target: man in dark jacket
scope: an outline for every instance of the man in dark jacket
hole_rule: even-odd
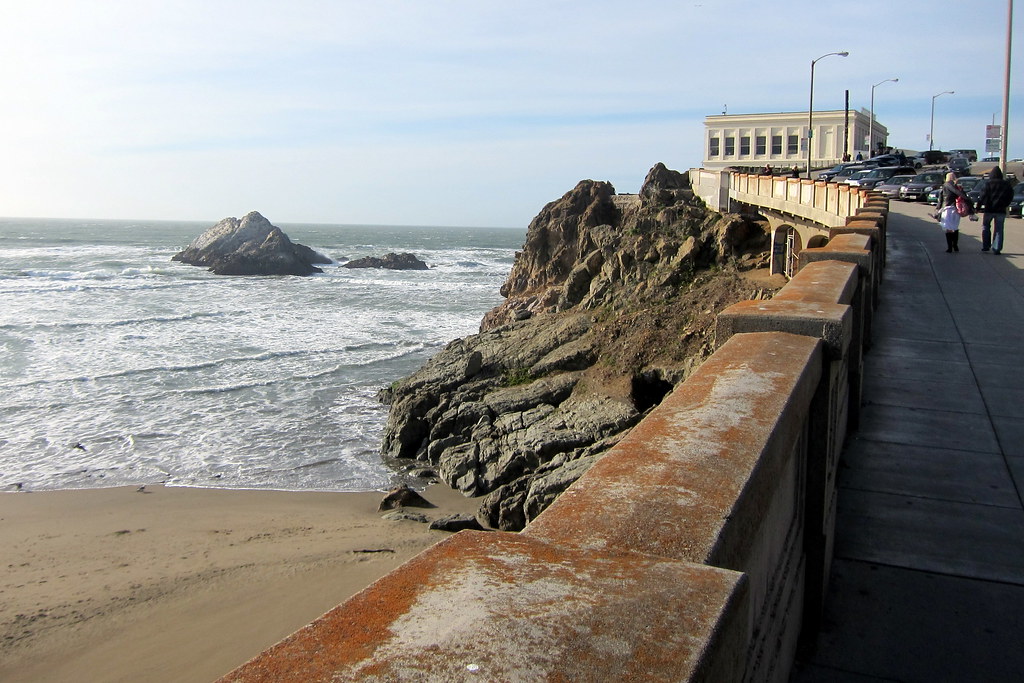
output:
[[[977,203],[978,207],[983,207],[982,251],[991,251],[995,254],[1000,254],[1003,247],[1004,226],[1007,208],[1012,199],[1013,189],[1009,181],[1005,180],[999,167],[994,167],[991,171],[987,182]],[[994,222],[994,233],[989,230]]]

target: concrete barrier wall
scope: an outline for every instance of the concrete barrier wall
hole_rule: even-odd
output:
[[[869,197],[869,192],[841,184],[795,178],[788,178],[732,172],[728,177],[728,195],[732,201],[771,209],[808,220],[829,228],[842,226],[864,206]]]
[[[729,189],[730,181],[730,174],[726,171],[712,171],[705,169],[691,169],[688,173],[691,185],[696,195],[700,197],[712,210],[721,212],[730,211]]]
[[[787,681],[800,637],[812,638],[820,617],[831,558],[836,506],[836,473],[843,439],[859,401],[861,355],[869,340],[869,321],[884,224],[874,215],[870,230],[838,233],[825,247],[810,250],[797,276],[770,301],[741,302],[719,315],[717,351],[522,533],[461,532],[431,548],[226,677],[224,681],[407,680],[582,680]]]

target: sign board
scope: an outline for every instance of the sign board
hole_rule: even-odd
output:
[[[986,125],[986,140],[985,149],[986,153],[999,153],[1001,149],[1002,129],[1001,125]]]

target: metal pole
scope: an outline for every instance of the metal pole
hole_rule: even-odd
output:
[[[1007,147],[1009,112],[1012,33],[1013,9],[1013,0],[1008,0],[1007,7],[1007,23],[1005,69],[1005,77],[1003,98],[1002,125],[1000,148],[1000,169],[1005,175],[1007,160]]]
[[[816,62],[828,56],[836,55],[845,57],[849,54],[846,50],[842,52],[836,52],[828,53],[816,59],[812,60],[810,72],[810,92],[808,114],[807,149],[807,178],[811,180],[811,166],[813,133],[813,98],[814,76],[814,69]]]
[[[930,130],[929,135],[929,151],[933,150],[934,110],[936,96],[932,96],[931,103]]]
[[[813,98],[814,76],[814,68],[817,60],[812,60],[810,72],[810,93],[808,113],[807,151],[806,177],[809,181],[811,178],[811,154],[813,134],[812,122],[813,118]]]
[[[869,159],[874,151],[874,139],[873,135],[874,129],[874,89],[880,85],[889,82],[898,82],[899,78],[894,78],[890,79],[887,79],[875,84],[871,88],[871,104],[869,128]]]
[[[849,99],[850,92],[848,88],[845,91],[844,118],[843,143],[843,153],[842,158],[845,160],[849,150],[849,116],[850,112],[849,103]]]
[[[931,118],[929,138],[929,151],[933,150],[934,134],[934,116],[935,100],[940,96],[946,94],[955,94],[955,91],[946,91],[932,96],[931,109]]]

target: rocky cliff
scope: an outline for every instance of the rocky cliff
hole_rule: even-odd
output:
[[[749,277],[764,270],[768,240],[762,226],[748,218],[711,212],[691,190],[687,176],[658,164],[650,171],[638,196],[619,196],[608,182],[583,181],[559,200],[549,203],[530,224],[525,242],[501,291],[506,301],[485,315],[479,334],[453,341],[415,374],[382,391],[381,399],[391,404],[382,447],[384,457],[428,462],[445,482],[471,496],[484,496],[478,516],[488,526],[517,531],[544,509],[711,352],[714,315],[734,301],[770,295],[782,283]]]
[[[330,259],[301,244],[294,243],[280,230],[259,213],[254,210],[241,219],[230,217],[222,220],[204,232],[184,249],[173,256],[171,260],[180,261],[191,265],[206,266],[214,273],[225,275],[308,275],[323,271],[312,264],[332,263]]]

